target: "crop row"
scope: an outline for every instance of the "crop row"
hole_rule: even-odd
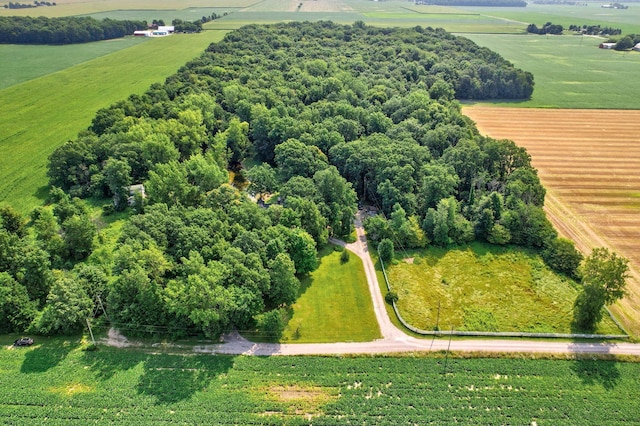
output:
[[[92,422],[104,423],[133,422],[144,424],[185,423],[232,424],[420,424],[456,422],[470,424],[574,424],[588,415],[592,424],[618,424],[637,421],[640,364],[598,361],[563,361],[484,359],[282,357],[177,356],[104,349],[90,353],[73,350],[50,350],[34,348],[18,352],[0,349],[0,423],[20,424],[35,423],[45,418],[54,424]]]

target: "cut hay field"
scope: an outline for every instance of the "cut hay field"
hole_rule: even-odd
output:
[[[157,38],[80,64],[0,91],[0,101],[3,111],[0,118],[0,204],[7,203],[26,214],[34,207],[42,203],[47,191],[46,166],[48,157],[53,150],[88,127],[96,111],[132,94],[144,92],[151,84],[162,81],[191,59],[197,56],[212,42],[220,40],[225,32],[221,31],[207,31],[197,34]]]
[[[475,121],[482,133],[498,139],[510,139],[527,149],[547,191],[545,209],[549,217],[561,234],[575,241],[578,248],[587,254],[595,247],[606,246],[630,260],[631,276],[628,282],[628,295],[611,309],[629,333],[640,337],[640,134],[637,124],[640,120],[640,111],[594,110],[561,110],[527,109],[475,106],[463,108],[463,113]]]

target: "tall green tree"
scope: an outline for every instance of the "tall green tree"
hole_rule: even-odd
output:
[[[582,281],[582,291],[578,296],[574,305],[574,319],[577,326],[581,329],[587,331],[594,331],[597,323],[601,320],[604,306],[614,303],[625,295],[625,289],[629,268],[627,259],[621,257],[605,248],[595,248],[590,255],[584,261],[579,270]]]

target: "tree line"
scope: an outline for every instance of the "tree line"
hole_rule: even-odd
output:
[[[38,261],[46,277],[35,287],[21,271],[24,250],[0,252],[0,270],[16,303],[2,305],[13,331],[27,325],[42,333],[68,332],[83,327],[83,317],[104,308],[113,324],[131,333],[199,334],[214,337],[234,327],[278,334],[286,322],[287,308],[296,299],[300,277],[317,268],[317,248],[327,243],[329,236],[349,235],[358,201],[378,208],[381,214],[365,222],[372,241],[388,240],[397,248],[457,244],[479,239],[495,244],[516,244],[541,249],[554,268],[573,275],[581,258],[571,242],[559,239],[543,213],[544,190],[525,150],[510,142],[483,137],[461,111],[457,99],[530,97],[534,79],[495,53],[439,29],[417,27],[409,29],[370,27],[364,24],[304,23],[247,26],[228,34],[164,82],[97,112],[89,128],[50,155],[48,173],[52,187],[52,205],[33,212],[28,228],[8,213],[2,223],[6,241],[21,239],[45,260]],[[131,214],[115,244],[109,245],[83,210],[85,198],[104,200],[104,216],[120,210]],[[255,199],[229,182],[228,170],[250,182],[248,191]],[[137,195],[130,200],[130,185],[144,183],[147,198]],[[246,160],[260,163],[245,171]]]
[[[10,3],[4,5],[3,7],[7,9],[17,9],[32,8],[42,6],[56,6],[56,2],[48,2],[44,1],[40,2],[36,0],[32,3],[28,3],[8,2]]]
[[[58,45],[80,43],[112,39],[132,35],[134,31],[147,29],[147,23],[143,21],[124,21],[109,19],[97,20],[90,17],[65,17],[57,18],[12,16],[10,17],[0,17],[0,43],[9,44],[49,44]]]

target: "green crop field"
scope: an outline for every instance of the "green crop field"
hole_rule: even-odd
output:
[[[318,269],[302,280],[300,295],[292,307],[293,315],[280,341],[297,343],[306,342],[369,341],[382,337],[377,324],[362,262],[356,255],[351,254],[348,262],[340,263],[340,252],[333,251],[334,246],[330,245],[320,252],[321,263]]]
[[[479,34],[465,34],[466,37],[481,45],[497,52],[509,60],[516,66],[533,73],[535,81],[535,87],[531,100],[512,103],[512,106],[566,108],[640,109],[640,87],[633,83],[637,78],[640,67],[640,52],[620,52],[597,48],[602,39],[578,36],[551,36],[529,35],[522,36]]]
[[[0,203],[9,203],[24,214],[42,202],[46,194],[46,172],[47,158],[54,149],[66,141],[75,138],[80,131],[88,127],[96,111],[134,93],[143,93],[152,83],[161,82],[189,60],[197,56],[211,43],[220,39],[225,32],[207,31],[199,34],[183,35],[153,39],[45,76],[0,91],[0,101],[4,107],[0,120]]]
[[[470,246],[448,250],[435,248],[398,254],[409,261],[397,259],[395,263],[387,267],[387,274],[393,290],[397,292],[399,298],[397,305],[401,315],[410,324],[424,330],[433,330],[437,325],[440,330],[504,331],[572,333],[573,303],[578,293],[573,282],[555,274],[547,267],[539,256],[521,249],[475,244]],[[602,334],[620,334],[620,330],[606,315],[596,331]]]
[[[602,9],[601,5],[608,2],[590,2],[586,6],[558,5],[537,5],[530,2],[526,8],[478,7],[466,7],[462,9],[475,13],[479,13],[486,16],[498,17],[521,22],[527,24],[534,23],[540,27],[547,22],[563,25],[567,30],[570,25],[599,25],[603,27],[607,26],[622,29],[624,34],[635,33],[640,33],[640,8],[631,4],[628,10]]]
[[[540,424],[630,424],[638,421],[637,401],[640,396],[640,363],[575,359],[562,360],[506,359],[464,359],[441,354],[425,357],[378,358],[362,357],[257,357],[172,354],[102,347],[96,352],[82,352],[77,341],[50,339],[31,348],[0,348],[0,422],[8,424],[40,424],[44,419],[51,424],[119,423],[154,424],[170,423],[193,424],[333,425],[338,424]]]
[[[193,7],[184,9],[172,10],[143,10],[139,9],[133,10],[118,10],[93,13],[85,15],[100,20],[107,18],[119,20],[145,20],[150,23],[155,19],[160,20],[164,20],[166,25],[170,25],[174,19],[181,19],[187,21],[193,21],[199,19],[204,16],[210,16],[214,13],[221,16],[225,13],[233,13],[237,8],[207,7],[201,7],[199,8]]]
[[[140,37],[129,37],[120,39],[91,43],[57,46],[35,45],[0,45],[0,63],[2,63],[2,72],[0,76],[0,90],[4,88],[71,67],[79,64],[138,44],[150,40]]]

